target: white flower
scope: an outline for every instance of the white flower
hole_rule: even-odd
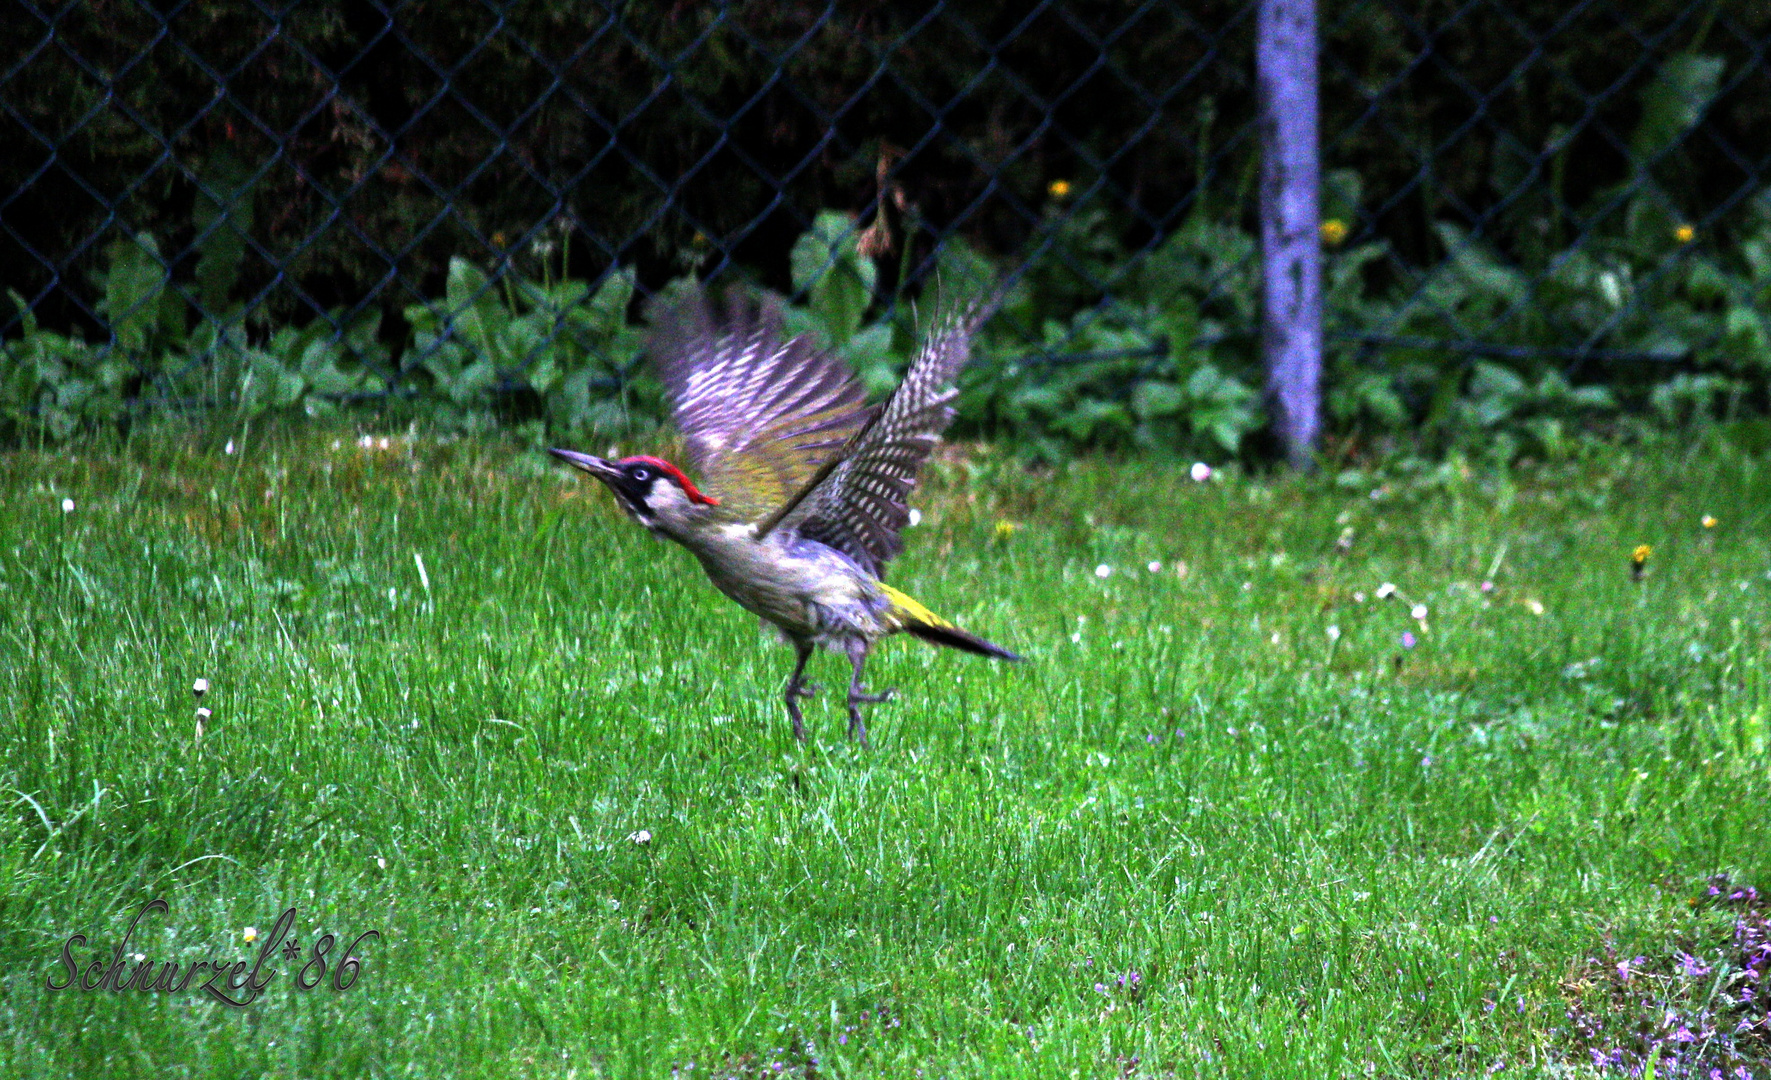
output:
[[[209,681],[205,678],[198,677],[194,682],[192,688],[193,695],[200,697],[209,690]]]
[[[199,707],[196,711],[196,715],[199,723],[212,717],[212,711],[206,707]]]
[[[1113,568],[1109,565],[1104,563],[1099,565],[1095,568],[1094,573],[1097,578],[1104,579],[1108,578],[1113,572]]]
[[[1147,565],[1148,572],[1153,573],[1159,573],[1162,568],[1161,562],[1157,560],[1152,560]]]
[[[1418,621],[1423,621],[1427,619],[1429,612],[1428,606],[1423,603],[1416,603],[1412,608],[1410,614],[1412,618]]]
[[[1326,630],[1326,634],[1330,642],[1336,642],[1340,639],[1342,632],[1338,625],[1329,625]]]
[[[1380,585],[1375,594],[1376,598],[1380,600],[1387,599],[1396,594],[1397,588],[1392,582],[1385,582]]]
[[[61,511],[65,514],[73,512],[75,508],[75,502],[72,498],[64,497],[61,503]]]
[[[649,830],[641,829],[629,834],[626,838],[630,842],[640,846],[648,845],[652,839],[652,835]]]
[[[235,453],[235,443],[231,440],[229,440],[224,447],[224,453],[227,455],[231,455]]]
[[[919,510],[913,508],[909,510],[908,521],[907,525],[913,527],[920,524],[922,517]]]
[[[256,928],[252,926],[247,926],[243,932],[243,938],[246,942],[250,943],[256,940],[258,936],[258,932]]]
[[[1211,479],[1213,471],[1209,465],[1203,462],[1196,462],[1191,467],[1189,474],[1192,480],[1199,483],[1203,483]]]
[[[378,869],[385,870],[387,865],[385,858],[381,856],[377,856],[376,861]]]

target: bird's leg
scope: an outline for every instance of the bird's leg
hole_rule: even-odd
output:
[[[796,642],[797,661],[786,687],[784,699],[796,739],[802,743],[807,742],[801,712],[798,702],[800,698],[808,698],[816,692],[817,686],[806,683],[803,679],[804,670],[814,648],[808,643]]]
[[[868,642],[859,641],[849,645],[847,650],[852,665],[853,673],[848,692],[847,702],[850,721],[849,735],[860,742],[863,747],[868,747],[867,731],[862,720],[859,705],[869,703],[877,703],[889,700],[895,693],[895,689],[888,689],[876,694],[866,694],[862,681],[863,668],[868,654]]]

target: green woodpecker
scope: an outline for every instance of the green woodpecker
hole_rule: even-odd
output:
[[[652,533],[678,542],[696,556],[718,590],[777,629],[798,654],[783,697],[796,739],[806,740],[800,702],[818,689],[804,680],[807,662],[818,645],[846,656],[853,670],[847,697],[850,737],[867,742],[860,705],[887,700],[894,692],[867,693],[862,672],[870,649],[882,639],[903,631],[934,643],[992,657],[1018,661],[1017,655],[954,625],[882,580],[885,564],[903,547],[899,533],[910,517],[906,499],[925,460],[952,416],[950,384],[968,357],[970,338],[980,320],[975,311],[940,321],[924,342],[901,383],[880,407],[867,407],[860,384],[844,363],[803,336],[784,341],[778,309],[756,310],[736,297],[722,320],[698,297],[665,313],[648,347],[700,487],[671,462],[649,455],[610,460],[557,448],[551,453],[606,484],[625,513]]]

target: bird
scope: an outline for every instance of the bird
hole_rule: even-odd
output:
[[[902,550],[901,532],[911,517],[907,499],[923,466],[952,417],[953,381],[968,359],[972,338],[988,309],[985,304],[953,309],[934,320],[898,387],[878,406],[868,406],[864,389],[845,362],[807,336],[785,337],[779,301],[755,302],[734,291],[721,314],[700,290],[658,310],[647,351],[683,443],[689,472],[662,457],[643,455],[611,460],[563,448],[550,453],[606,485],[625,514],[657,537],[673,540],[693,554],[718,590],[777,630],[797,655],[783,698],[796,740],[807,741],[800,702],[820,689],[805,679],[808,662],[818,647],[846,657],[852,670],[847,695],[849,738],[868,746],[861,706],[889,700],[896,689],[868,693],[863,670],[870,652],[882,639],[904,632],[934,644],[1013,662],[1022,657],[956,625],[883,580],[887,563]]]

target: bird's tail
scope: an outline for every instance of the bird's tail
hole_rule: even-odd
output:
[[[909,595],[880,582],[879,586],[886,594],[892,605],[892,613],[903,630],[923,640],[980,655],[1013,661],[1021,661],[1022,657],[983,638],[962,629],[931,611]]]

